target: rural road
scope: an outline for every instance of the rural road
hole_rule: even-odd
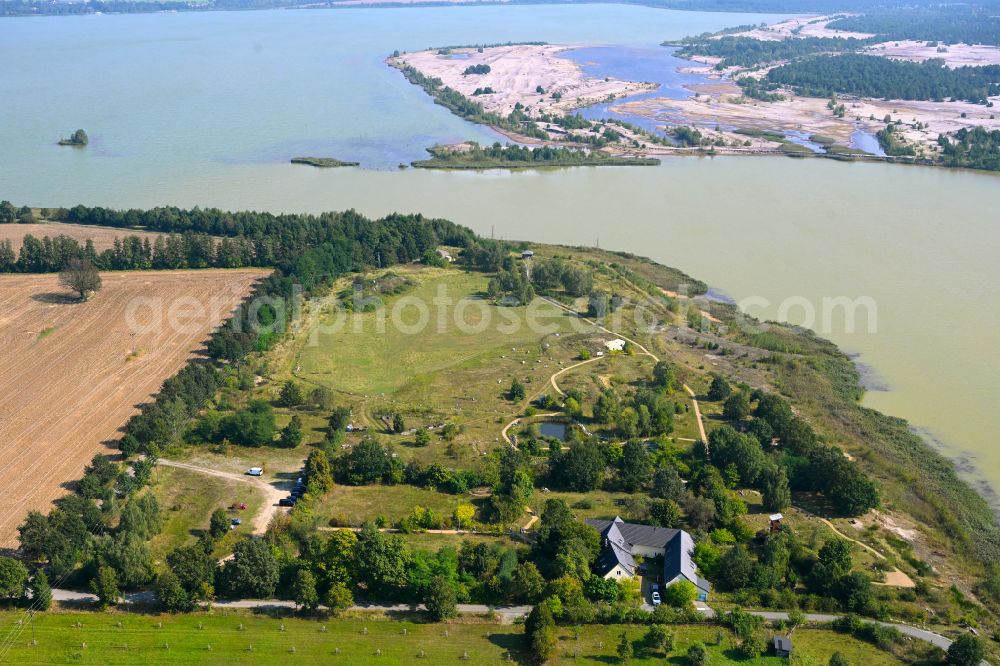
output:
[[[492,607],[479,604],[459,604],[457,608],[460,614],[484,614],[492,610],[505,622],[509,623],[528,615],[533,607],[527,605]],[[242,609],[296,609],[293,601],[276,599],[260,600],[245,599],[228,601],[212,601],[211,606],[217,608]],[[945,650],[951,645],[951,640],[937,633],[907,624],[873,621],[881,625],[895,628],[905,635],[931,644]],[[397,612],[412,612],[426,609],[422,604],[358,604],[349,609],[357,611]],[[80,603],[96,602],[96,596],[89,594],[60,589],[53,589],[53,599],[61,602]],[[789,614],[785,612],[769,611],[747,611],[769,621],[788,620]],[[841,615],[831,614],[806,614],[806,620],[811,623],[828,623],[839,619]],[[140,592],[126,595],[125,603],[147,603],[152,601],[151,592]],[[709,607],[700,607],[699,610],[708,617],[715,617],[715,611]],[[981,666],[990,666],[989,662],[983,661]]]
[[[244,599],[240,600],[218,600],[210,602],[213,608],[243,609],[247,610],[258,609],[286,609],[293,610],[298,608],[293,601],[277,599]],[[356,604],[349,610],[362,611],[395,612],[409,612],[426,610],[423,604]],[[97,602],[97,597],[92,594],[54,588],[52,592],[55,601],[79,604]],[[513,606],[491,607],[495,613],[508,623],[518,618],[527,616],[533,607],[525,605]],[[124,600],[125,604],[155,603],[153,592],[145,591],[125,595]],[[490,606],[479,604],[458,604],[458,612],[464,614],[485,614],[491,610]]]
[[[264,535],[273,517],[281,508],[278,503],[280,499],[286,495],[288,491],[264,480],[260,477],[253,477],[243,474],[232,473],[185,463],[167,460],[162,458],[157,460],[157,465],[161,465],[181,469],[251,485],[260,491],[264,498],[263,505],[252,521],[253,533],[257,535]]]

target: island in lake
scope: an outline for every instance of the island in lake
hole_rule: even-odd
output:
[[[64,146],[78,146],[80,147],[88,145],[90,139],[84,129],[78,129],[73,133],[69,139],[60,139],[57,145]]]
[[[414,161],[411,166],[418,168],[466,170],[501,169],[553,168],[575,166],[656,166],[661,162],[654,158],[615,156],[602,152],[563,147],[542,146],[530,147],[496,143],[486,148],[472,141],[464,143],[427,148],[431,155],[430,159]]]
[[[330,157],[307,157],[294,157],[289,161],[293,164],[302,164],[320,168],[331,168],[359,166],[360,163],[355,161],[344,161]]]

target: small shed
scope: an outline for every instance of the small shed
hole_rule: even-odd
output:
[[[531,250],[524,250],[521,255],[521,258],[525,260],[530,259],[534,256],[535,253]]]
[[[769,516],[769,520],[770,532],[773,533],[780,532],[782,528],[782,524],[783,516],[781,513],[776,513]]]
[[[775,636],[773,639],[773,646],[775,655],[779,657],[788,658],[791,656],[793,648],[791,638],[787,636]]]

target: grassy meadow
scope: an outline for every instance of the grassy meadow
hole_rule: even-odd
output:
[[[215,611],[181,616],[108,613],[56,612],[35,615],[34,634],[37,644],[32,645],[32,628],[23,613],[0,613],[0,626],[5,640],[0,648],[0,658],[6,663],[29,664],[278,664],[401,664],[414,662],[433,664],[476,664],[529,663],[521,627],[480,620],[435,624],[375,617],[328,619],[276,618],[242,612]],[[736,663],[751,666],[776,666],[790,662],[769,655],[750,660],[738,655],[729,632],[710,625],[686,625],[670,627],[676,638],[676,649],[667,656],[642,644],[646,627],[592,625],[580,628],[560,627],[557,653],[551,664],[620,663],[615,651],[623,631],[633,644],[635,655],[630,664],[687,663],[683,656],[693,642],[706,644],[712,664]],[[793,635],[795,652],[791,664],[826,664],[835,648],[853,664],[888,666],[905,663],[869,644],[823,629],[799,628]]]

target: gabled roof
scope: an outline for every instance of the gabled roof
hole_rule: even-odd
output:
[[[694,546],[691,536],[683,530],[673,530],[678,533],[666,546],[664,560],[664,581],[672,581],[678,576],[682,576],[706,593],[710,591],[710,583],[698,575],[695,563],[692,558]]]
[[[625,523],[621,518],[616,516],[614,520],[588,519],[584,521],[603,535],[605,530],[613,523],[617,523],[621,534],[631,546],[638,545],[653,548],[664,548],[681,530],[649,526],[639,524]]]
[[[631,552],[631,547],[620,531],[620,526],[624,524],[619,517],[614,521],[603,521],[609,524],[601,531],[602,543],[602,550],[595,565],[598,575],[603,576],[619,565],[631,576],[635,574],[637,566]]]
[[[708,593],[711,589],[710,583],[698,575],[695,563],[692,558],[694,546],[691,536],[683,530],[656,527],[625,522],[617,516],[612,520],[588,519],[584,522],[600,533],[602,549],[595,566],[598,574],[604,576],[617,565],[621,565],[630,575],[635,575],[637,566],[632,555],[632,547],[636,545],[664,549],[664,582],[670,582],[681,576],[688,580],[703,592]]]

